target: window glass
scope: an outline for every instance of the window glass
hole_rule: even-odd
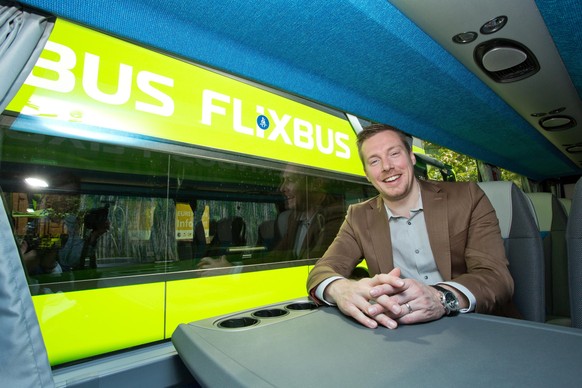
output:
[[[314,260],[322,255],[335,236],[344,219],[347,206],[375,195],[373,188],[363,180],[356,182],[336,174],[326,174],[291,165],[271,164],[266,168],[257,160],[228,161],[198,156],[194,149],[191,154],[162,152],[140,148],[16,131],[4,128],[2,133],[1,185],[13,218],[15,236],[21,250],[23,264],[34,294],[95,288],[166,280],[176,276],[199,277],[222,273],[216,269],[243,267],[250,271],[302,260]],[[26,178],[38,178],[36,186],[25,183]]]

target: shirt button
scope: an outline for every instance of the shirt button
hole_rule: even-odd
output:
[[[415,253],[418,254],[419,252],[418,248],[416,251],[415,249]]]
[[[428,276],[424,276],[425,279],[428,279]]]
[[[411,222],[409,221],[406,223],[409,225],[411,225]]]

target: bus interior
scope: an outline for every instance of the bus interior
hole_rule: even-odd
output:
[[[307,296],[304,284],[310,269],[334,237],[348,207],[378,194],[363,174],[354,135],[370,122],[394,125],[414,137],[418,179],[460,180],[454,166],[425,151],[424,141],[469,157],[479,166],[479,180],[501,180],[500,168],[519,177],[520,191],[546,194],[563,205],[563,226],[552,236],[564,239],[570,203],[582,171],[582,70],[581,33],[582,3],[577,1],[491,0],[359,0],[336,2],[293,1],[241,2],[182,0],[161,2],[150,0],[90,1],[21,0],[0,2],[7,39],[0,40],[0,72],[8,75],[0,83],[0,189],[3,201],[1,279],[21,279],[22,287],[2,286],[6,304],[24,299],[26,327],[7,353],[16,386],[200,386],[181,362],[169,339],[179,324]],[[324,206],[329,206],[330,225],[316,219],[323,231],[303,248],[285,243],[286,227],[302,220],[288,219],[294,206]],[[571,319],[568,312],[547,311],[547,318]],[[29,373],[25,365],[35,362],[38,373]],[[274,128],[279,139],[259,129]],[[43,178],[33,188],[26,178]],[[301,197],[303,205],[291,204],[291,197]],[[542,237],[549,233],[538,219]],[[265,128],[258,119],[272,121]]]

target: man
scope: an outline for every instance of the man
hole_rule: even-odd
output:
[[[341,225],[345,214],[345,209],[342,201],[338,201],[335,197],[328,192],[328,183],[324,178],[308,176],[300,173],[296,166],[288,165],[283,173],[282,182],[279,189],[284,198],[286,210],[279,215],[277,222],[276,233],[282,237],[276,245],[275,250],[284,253],[283,257],[301,259],[321,257],[325,250],[333,240]]]
[[[369,328],[375,328],[379,324],[392,329],[398,325],[429,321],[460,312],[500,313],[511,301],[513,285],[495,212],[487,198],[475,183],[429,182],[417,180],[414,175],[415,158],[406,135],[391,126],[375,124],[358,133],[358,148],[367,178],[379,192],[379,196],[365,202],[351,206],[335,240],[310,273],[307,284],[308,291],[318,301],[337,305],[341,311]],[[357,280],[348,279],[353,268],[365,257],[372,278]]]
[[[334,197],[328,190],[329,181],[323,178],[304,175],[299,168],[288,164],[282,174],[282,180],[279,189],[284,199],[285,209],[278,216],[271,231],[275,236],[272,250],[257,255],[253,258],[244,260],[243,264],[256,264],[292,260],[298,260],[321,257],[325,250],[333,240],[343,221],[345,214],[345,208],[343,202]],[[199,269],[219,268],[232,266],[225,254],[215,258],[203,257],[198,265]]]

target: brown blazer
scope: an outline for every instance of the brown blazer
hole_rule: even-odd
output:
[[[477,302],[475,311],[482,313],[500,313],[510,304],[513,293],[513,280],[510,274],[497,218],[490,202],[481,189],[474,183],[419,181],[429,239],[438,270],[445,281],[451,280],[466,286],[474,295]],[[387,273],[393,269],[393,260],[388,219],[382,199],[378,196],[365,202],[350,206],[345,219],[335,240],[310,273],[307,282],[307,289],[313,296],[312,290],[325,279],[334,276],[348,277],[355,266],[365,258],[371,276],[380,273]]]
[[[299,256],[294,259],[320,258],[334,239],[345,217],[345,208],[343,203],[335,202],[326,203],[319,208],[309,224],[306,236],[301,246]],[[293,252],[297,235],[298,229],[300,225],[297,219],[295,212],[291,212],[286,224],[286,229],[274,250],[284,254],[284,259],[288,260],[294,257]]]

